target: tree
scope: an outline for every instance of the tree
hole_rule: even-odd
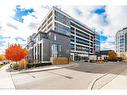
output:
[[[22,59],[26,58],[28,55],[28,50],[24,48],[23,48],[18,44],[13,44],[15,45],[10,45],[6,50],[5,55],[6,59],[13,61],[17,61],[16,62],[21,60]]]
[[[5,60],[5,56],[2,54],[0,54],[0,61],[1,61]]]
[[[120,54],[120,57],[124,60],[126,60],[127,59],[125,54]]]
[[[115,51],[112,50],[108,52],[109,59],[112,60],[116,59],[117,55]]]

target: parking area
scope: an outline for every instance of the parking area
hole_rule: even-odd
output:
[[[120,62],[115,63],[111,63],[111,62],[104,64],[86,63],[82,62],[78,62],[71,66],[59,69],[44,71],[34,72],[24,73],[16,74],[12,73],[12,78],[15,85],[16,89],[57,89],[55,90],[60,89],[72,90],[75,89],[87,89],[91,88],[90,86],[94,86],[92,88],[93,89],[99,89],[105,85],[124,70],[127,68],[127,63],[118,63]],[[102,76],[104,76],[104,78],[102,78],[95,83],[92,81]],[[94,85],[95,86],[91,85],[92,84],[90,83],[94,83]]]

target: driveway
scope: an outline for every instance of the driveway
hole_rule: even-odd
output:
[[[12,78],[14,82],[16,90],[17,89],[53,89],[64,89],[68,90],[79,89],[100,89],[104,86],[111,81],[120,74],[121,74],[121,72],[127,68],[127,63],[112,63],[100,64],[90,63],[78,62],[72,66],[59,69],[44,71],[35,72],[23,73],[18,74],[16,73],[12,73]]]

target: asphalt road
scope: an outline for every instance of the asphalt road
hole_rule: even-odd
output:
[[[115,78],[117,75],[121,74],[121,72],[127,68],[127,63],[113,63],[99,64],[91,63],[77,62],[77,64],[73,65],[74,66],[59,69],[53,70],[44,71],[36,72],[27,73],[15,74],[13,72],[12,77],[13,81],[15,85],[16,89],[46,89],[53,90],[51,89],[59,90],[66,89],[64,90],[82,89],[100,89]]]

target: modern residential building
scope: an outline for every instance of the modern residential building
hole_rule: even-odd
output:
[[[34,38],[36,34],[37,33],[33,33],[32,35],[27,38],[27,48],[29,49],[28,60],[31,62],[35,61],[34,60],[34,52],[33,54],[34,48],[33,47],[35,43],[35,38]]]
[[[127,27],[125,28],[124,28],[116,33],[115,42],[116,40],[116,51],[119,56],[122,54],[124,54],[126,57],[127,53]]]
[[[51,62],[53,58],[62,57],[70,57],[74,60],[84,60],[90,55],[95,54],[95,52],[100,50],[100,39],[99,34],[98,34],[85,25],[81,23],[64,12],[59,9],[55,7],[53,7],[45,18],[42,22],[36,34],[33,38],[34,38],[34,44],[32,47],[29,45],[28,49],[34,48],[32,49],[34,63],[35,62],[43,63],[47,62]],[[31,43],[27,43],[29,44]],[[31,53],[30,55],[32,55]]]

